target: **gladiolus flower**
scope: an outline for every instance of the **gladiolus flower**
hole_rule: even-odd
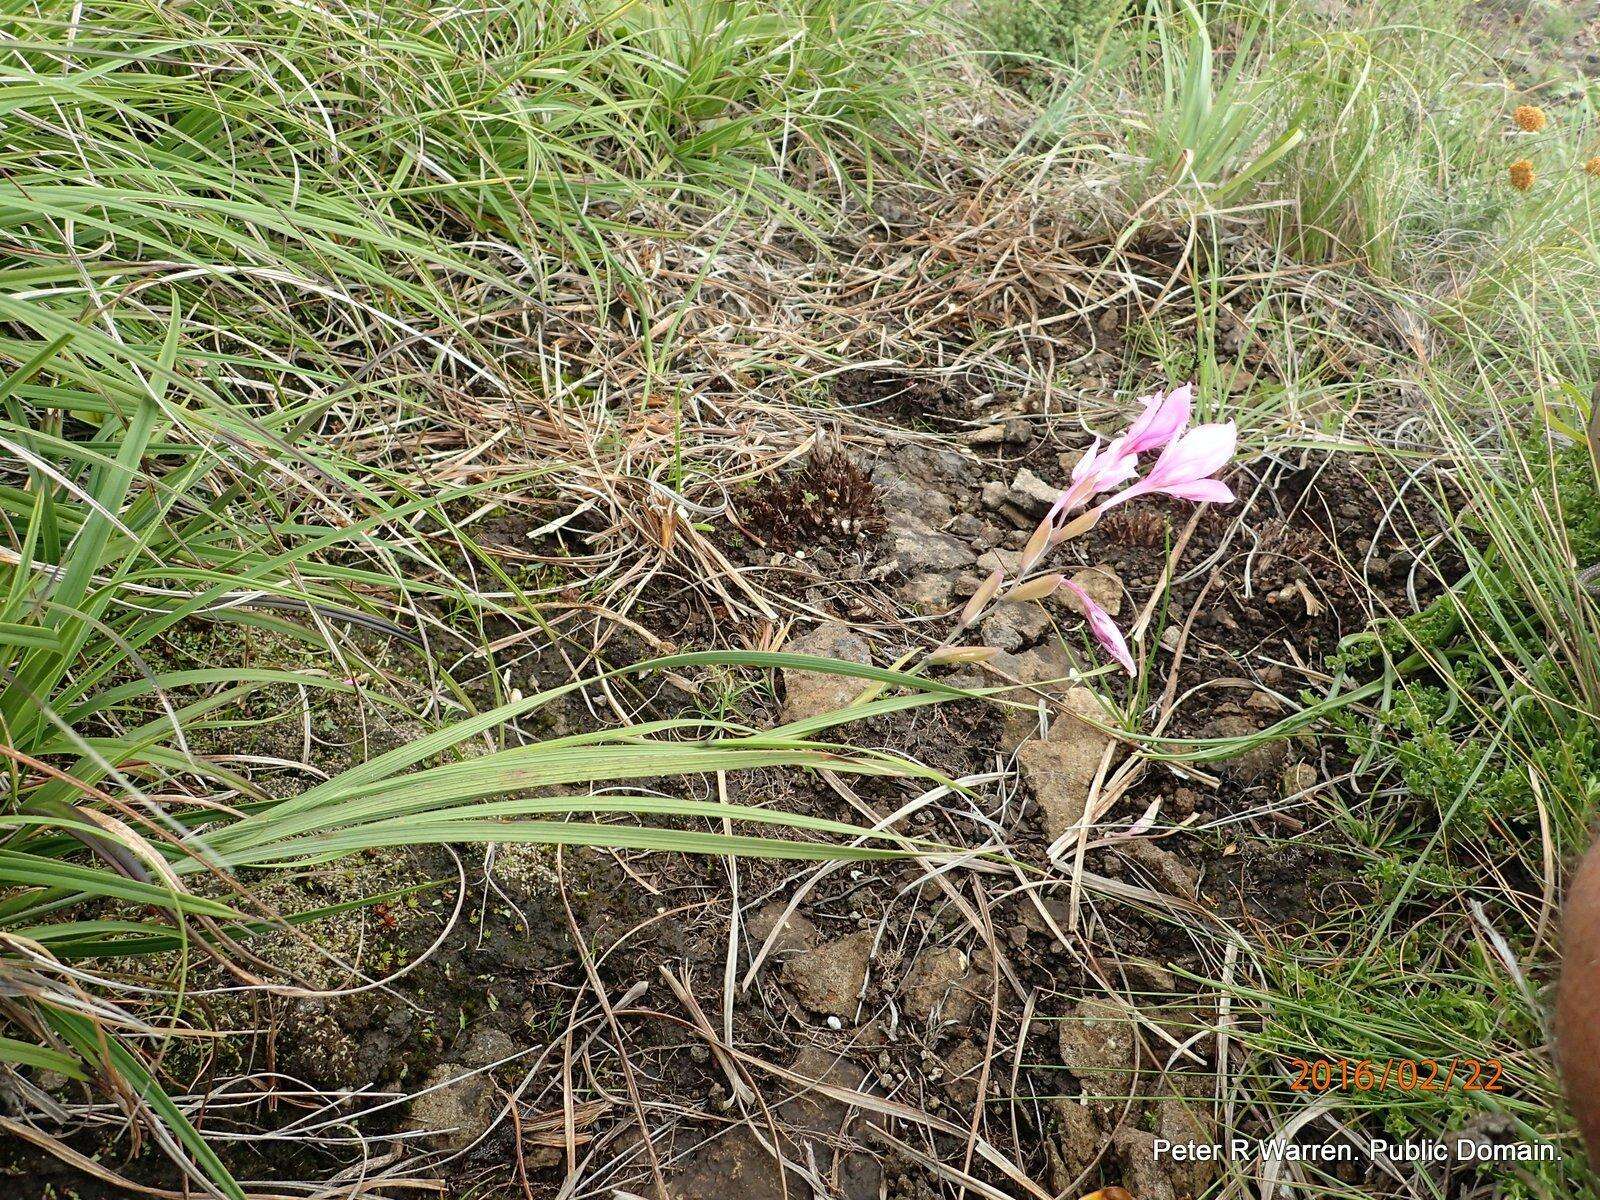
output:
[[[1062,579],[1061,585],[1073,594],[1081,605],[1091,633],[1099,645],[1111,655],[1131,676],[1136,673],[1135,664],[1123,635],[1110,615],[1094,601],[1085,589],[1068,579]]]
[[[1144,398],[1145,409],[1123,436],[1112,443],[1107,454],[1135,455],[1162,449],[1188,425],[1192,406],[1192,384],[1184,384],[1169,394],[1157,393]]]
[[[1232,491],[1220,481],[1210,477],[1231,459],[1237,446],[1237,432],[1234,423],[1200,425],[1168,444],[1146,475],[1100,506],[1107,508],[1142,495],[1163,494],[1196,502],[1228,503],[1235,499]]]
[[[1119,439],[1102,451],[1097,437],[1094,445],[1085,452],[1073,469],[1070,486],[1058,496],[1045,519],[1045,524],[1052,525],[1063,514],[1077,508],[1094,496],[1113,489],[1133,478],[1137,470],[1137,462],[1133,455],[1120,453],[1117,448]]]

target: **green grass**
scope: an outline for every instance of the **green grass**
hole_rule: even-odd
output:
[[[93,1079],[143,1119],[196,1185],[240,1196],[225,1167],[155,1079],[154,1055],[189,1020],[180,965],[274,921],[249,893],[252,875],[394,845],[520,841],[801,857],[903,854],[905,844],[844,825],[744,808],[590,789],[590,784],[780,766],[898,774],[917,770],[900,759],[820,743],[828,721],[759,734],[722,720],[664,721],[541,741],[523,724],[581,681],[524,698],[508,692],[481,630],[490,619],[537,627],[538,600],[457,522],[565,465],[560,450],[491,486],[435,481],[396,431],[452,421],[450,401],[465,394],[534,407],[549,382],[516,345],[552,276],[582,276],[602,299],[627,294],[647,313],[649,293],[613,253],[616,236],[655,229],[670,237],[702,219],[773,220],[811,238],[828,192],[794,183],[814,171],[837,192],[872,180],[878,160],[924,134],[912,42],[931,26],[915,6],[854,0],[622,5],[537,1],[453,13],[415,4],[4,5],[0,104],[8,135],[0,157],[0,766],[0,976],[6,988],[0,1060]],[[295,795],[273,794],[192,746],[240,726],[262,695],[281,689],[405,714],[421,704],[424,733]],[[298,666],[173,665],[170,649],[200,622],[302,647]],[[134,1004],[94,974],[101,960],[157,951],[181,956],[174,992]],[[794,667],[794,655],[686,655],[652,663],[657,670]],[[855,674],[912,691],[862,708],[884,712],[950,691],[870,668]],[[389,687],[394,654],[412,656]]]
[[[477,446],[483,410],[607,423],[653,394],[612,395],[543,356],[549,303],[582,290],[659,373],[678,322],[623,248],[704,229],[773,228],[825,259],[836,199],[856,203],[941,141],[933,101],[954,89],[941,14],[894,0],[501,3],[488,12],[383,4],[24,5],[11,2],[0,65],[0,711],[6,795],[0,810],[0,1061],[94,1079],[148,1121],[195,1182],[237,1196],[226,1168],[153,1078],[159,1047],[190,1018],[181,990],[135,1005],[94,976],[105,958],[162,953],[185,963],[273,923],[248,891],[250,878],[386,845],[515,840],[808,857],[898,855],[906,845],[841,824],[630,793],[591,796],[588,784],[764,767],[917,774],[912,763],[825,742],[829,719],[759,734],[736,723],[737,679],[806,661],[774,654],[685,654],[650,664],[713,677],[702,715],[561,738],[539,731],[539,712],[578,682],[523,698],[503,675],[489,629],[540,627],[542,599],[573,582],[601,601],[606,584],[511,566],[475,539],[476,518],[585,467],[570,444],[530,445],[518,473],[486,483],[434,476],[433,444]],[[1599,148],[1593,84],[1556,106],[1544,133],[1515,133],[1505,84],[1456,0],[1369,6],[1332,23],[1296,0],[1090,5],[1028,2],[988,13],[989,46],[1040,102],[1004,169],[1080,181],[1088,232],[1122,249],[1150,230],[1182,235],[1171,286],[1184,303],[1130,327],[1128,379],[1150,362],[1216,400],[1243,359],[1227,323],[1273,349],[1280,376],[1229,400],[1255,448],[1358,447],[1435,519],[1441,536],[1419,549],[1451,592],[1422,613],[1398,605],[1343,648],[1340,679],[1308,709],[1362,769],[1360,791],[1318,797],[1337,855],[1374,903],[1329,913],[1293,943],[1255,946],[1254,978],[1234,985],[1255,1057],[1247,1100],[1266,1122],[1293,1117],[1280,1066],[1293,1054],[1502,1058],[1515,1093],[1352,1100],[1345,1112],[1375,1129],[1439,1133],[1493,1111],[1542,1136],[1567,1137],[1542,1023],[1561,867],[1586,845],[1600,792],[1600,614],[1582,572],[1600,558],[1600,469],[1587,436],[1600,318],[1594,181],[1580,167]],[[420,720],[418,736],[298,792],[277,794],[198,749],[285,693]],[[219,643],[265,637],[298,648],[291,664],[174,663],[173,648],[204,623]],[[936,702],[949,692],[903,674],[807,663],[899,689],[853,714]],[[1509,1195],[1569,1197],[1595,1185],[1575,1157],[1511,1183]],[[1535,163],[1535,187],[1513,192],[1505,167],[1522,156]]]
[[[1325,790],[1311,808],[1337,875],[1353,880],[1362,903],[1322,913],[1308,932],[1257,947],[1259,976],[1234,997],[1252,1015],[1248,1096],[1267,1127],[1282,1127],[1309,1102],[1287,1090],[1290,1057],[1498,1059],[1505,1067],[1505,1093],[1338,1094],[1334,1115],[1373,1132],[1438,1136],[1490,1115],[1563,1146],[1564,1161],[1501,1177],[1496,1195],[1558,1198],[1597,1193],[1561,1102],[1546,1029],[1564,871],[1589,846],[1600,799],[1600,614],[1589,573],[1600,556],[1595,518],[1600,452],[1590,437],[1600,321],[1600,182],[1581,168],[1600,146],[1596,85],[1580,80],[1525,96],[1507,88],[1474,8],[1449,0],[1343,9],[1334,21],[1301,3],[1252,0],[1226,5],[1148,4],[1125,21],[1097,70],[1064,60],[1057,97],[1033,131],[1033,147],[1075,159],[1138,210],[1134,225],[1187,228],[1191,239],[1174,275],[1196,315],[1192,324],[1140,323],[1131,354],[1155,359],[1169,379],[1195,375],[1215,395],[1235,362],[1219,333],[1223,309],[1243,319],[1245,340],[1273,347],[1279,381],[1241,397],[1254,440],[1267,448],[1323,443],[1357,449],[1438,535],[1417,539],[1421,581],[1449,587],[1437,603],[1373,602],[1373,626],[1346,641],[1331,689],[1307,695],[1308,711],[1358,770],[1349,788]],[[1520,102],[1545,103],[1551,120],[1541,133],[1518,132],[1509,113]],[[1507,166],[1519,157],[1532,161],[1537,179],[1525,194],[1508,186]],[[1315,1177],[1318,1196],[1365,1195],[1331,1176]],[[1179,757],[1210,758],[1231,748],[1213,745]],[[1235,263],[1240,239],[1257,257]]]

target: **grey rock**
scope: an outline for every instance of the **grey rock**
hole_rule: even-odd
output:
[[[1039,806],[1045,831],[1052,842],[1077,826],[1082,817],[1110,737],[1073,714],[1099,715],[1098,702],[1087,688],[1071,688],[1061,702],[1067,711],[1053,715],[1049,740],[1024,741],[1017,749],[1017,762],[1024,782],[1030,787]]]
[[[785,722],[801,720],[834,711],[847,705],[866,685],[864,681],[854,677],[790,668],[784,668],[782,674],[786,696],[782,715]],[[862,664],[871,664],[871,651],[866,642],[846,625],[830,621],[787,645],[789,651],[814,655]]]
[[[1131,1093],[1139,1052],[1138,1036],[1131,1017],[1118,1006],[1106,1000],[1087,998],[1078,1002],[1057,1025],[1062,1066],[1079,1082],[1085,1102],[1094,1110],[1103,1111],[1120,1106]]]
[[[1037,516],[1042,516],[1054,503],[1060,494],[1060,489],[1049,484],[1034,473],[1031,469],[1024,467],[1018,471],[1009,488],[1009,499],[1020,508]]]
[[[973,984],[972,965],[967,955],[956,947],[936,947],[921,951],[898,989],[903,1009],[912,1017],[935,1029],[966,1024],[976,1011],[978,997]]]
[[[862,930],[818,947],[807,950],[790,959],[784,969],[785,980],[801,1004],[819,1014],[836,1016],[843,1020],[852,1019],[866,982],[874,938],[871,930]]]
[[[1019,603],[999,603],[979,625],[984,644],[1008,652],[1015,652],[1039,640],[1050,627],[1049,618],[1041,606],[1033,602]]]
[[[974,565],[975,556],[969,547],[958,538],[932,530],[925,525],[907,525],[890,529],[888,561],[892,568],[908,576],[931,572],[956,572]]]

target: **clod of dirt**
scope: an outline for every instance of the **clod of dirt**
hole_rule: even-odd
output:
[[[1037,642],[1049,628],[1049,617],[1038,603],[1003,603],[997,606],[992,613],[981,622],[980,631],[985,645],[1004,651],[1013,653]]]
[[[752,947],[752,953],[757,952],[772,937],[772,945],[767,957],[772,961],[781,961],[816,945],[817,932],[812,922],[798,911],[786,913],[787,905],[778,901],[765,905],[746,916],[745,925]]]
[[[1200,877],[1198,873],[1174,853],[1146,838],[1129,838],[1117,844],[1121,853],[1137,867],[1140,874],[1156,885],[1157,889],[1188,899],[1196,899],[1199,889]]]
[[[474,1069],[463,1063],[447,1062],[435,1066],[423,1082],[424,1091],[410,1102],[409,1121],[413,1128],[432,1130],[427,1142],[434,1148],[452,1153],[465,1149],[486,1133],[499,1113],[502,1103],[488,1072],[469,1073]]]
[[[1124,1125],[1117,1129],[1112,1138],[1112,1150],[1122,1166],[1121,1185],[1140,1200],[1178,1200],[1178,1196],[1169,1173],[1169,1164],[1158,1161],[1154,1153],[1155,1134]]]
[[[1051,1190],[1059,1195],[1077,1195],[1072,1189],[1082,1183],[1099,1158],[1106,1139],[1090,1108],[1081,1101],[1067,1097],[1054,1097],[1047,1102],[1056,1116],[1057,1129],[1045,1143],[1046,1160]]]
[[[1131,1094],[1139,1050],[1138,1037],[1130,1017],[1118,1006],[1108,1001],[1088,998],[1078,1002],[1058,1024],[1058,1038],[1062,1064],[1080,1084],[1085,1098],[1092,1108],[1112,1107]]]
[[[1254,746],[1223,762],[1221,766],[1224,773],[1243,783],[1254,783],[1281,771],[1287,757],[1288,745],[1283,739],[1275,739]],[[1256,737],[1262,728],[1246,716],[1232,715],[1219,718],[1211,724],[1205,736],[1212,738],[1229,738],[1238,739]]]
[[[862,930],[797,955],[785,964],[784,977],[795,997],[808,1009],[819,1014],[836,1016],[843,1020],[852,1019],[866,982],[874,938],[871,930]]]
[[[784,668],[782,674],[786,696],[782,716],[785,722],[803,720],[842,708],[857,696],[867,684],[858,678],[790,668]],[[867,643],[846,625],[829,621],[785,647],[789,652],[808,654],[862,664],[871,664],[871,651]]]
[[[963,1025],[970,1021],[976,1009],[977,999],[973,986],[971,962],[965,953],[955,947],[939,947],[925,950],[918,955],[900,987],[901,1005],[906,1013],[934,1030]]]
[[[1318,771],[1307,762],[1289,765],[1284,771],[1282,777],[1282,793],[1285,798],[1297,796],[1314,787],[1318,781]]]
[[[782,1150],[787,1159],[813,1167],[821,1177],[835,1180],[841,1200],[876,1200],[880,1193],[883,1172],[874,1157],[858,1151],[834,1149],[853,1116],[850,1107],[815,1090],[801,1092],[774,1109],[775,1123],[787,1134]],[[670,1200],[719,1200],[735,1195],[744,1200],[778,1200],[785,1195],[784,1179],[773,1156],[746,1126],[740,1125],[717,1137],[704,1141],[687,1155],[681,1168],[667,1180]],[[804,1078],[855,1091],[864,1090],[865,1076],[855,1064],[807,1047],[801,1052],[789,1069]],[[787,1195],[793,1197],[810,1195],[809,1183],[792,1171],[787,1177]]]
[[[1210,1145],[1216,1141],[1216,1125],[1201,1102],[1174,1097],[1164,1097],[1154,1103],[1155,1135],[1175,1145]],[[1205,1192],[1219,1174],[1218,1163],[1208,1161],[1186,1162],[1170,1161],[1162,1165],[1178,1200],[1189,1200]]]
[[[1121,578],[1107,566],[1090,566],[1071,575],[1071,582],[1085,591],[1093,601],[1113,617],[1118,616],[1122,610],[1125,589]]]
[[[1068,712],[1053,716],[1047,741],[1025,741],[1017,748],[1017,761],[1024,782],[1029,786],[1040,809],[1045,832],[1052,842],[1077,826],[1082,817],[1110,737],[1087,722],[1075,719],[1072,712],[1097,715],[1101,712],[1091,692],[1085,688],[1071,688],[1062,701]]]
[[[483,1136],[500,1112],[501,1102],[490,1074],[480,1069],[505,1060],[516,1052],[517,1045],[507,1033],[490,1025],[478,1025],[467,1031],[452,1048],[450,1060],[436,1065],[424,1081],[423,1089],[445,1084],[436,1091],[428,1091],[411,1102],[410,1115],[413,1126],[438,1131],[428,1140],[435,1148],[454,1152],[463,1149]]]

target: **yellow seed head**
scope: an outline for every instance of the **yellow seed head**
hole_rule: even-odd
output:
[[[1594,155],[1587,159],[1584,168],[1585,172],[1590,176],[1600,178],[1600,155]]]
[[[1539,132],[1546,126],[1547,120],[1546,115],[1540,107],[1526,104],[1517,106],[1513,113],[1513,118],[1517,126],[1525,132]]]
[[[1508,171],[1510,185],[1515,189],[1522,192],[1530,190],[1533,185],[1535,177],[1532,163],[1525,159],[1520,159],[1510,164]]]

